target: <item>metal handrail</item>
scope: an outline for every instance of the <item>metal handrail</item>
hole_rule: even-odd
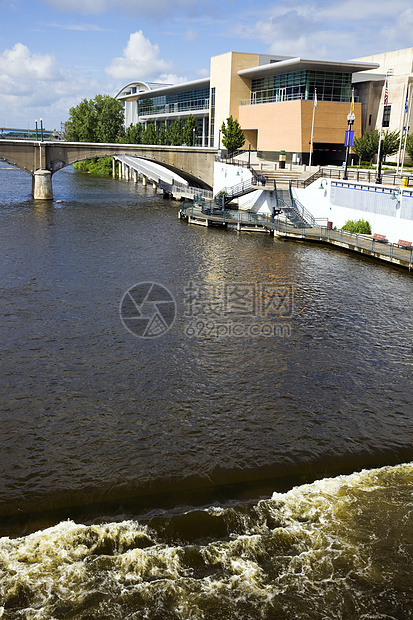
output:
[[[294,187],[300,187],[305,188],[319,178],[323,177],[331,179],[344,180],[344,169],[338,169],[322,168],[316,172],[305,180],[296,179],[291,181]],[[369,183],[376,181],[377,173],[375,170],[356,169],[347,168],[347,172],[348,180],[357,181],[365,181]],[[407,174],[389,174],[385,172],[382,175],[383,184],[394,185],[400,184],[401,178],[406,177],[408,178],[408,185],[413,184],[413,175],[411,176]]]
[[[336,240],[342,247],[351,242],[355,249],[360,248],[369,252],[373,257],[377,252],[378,247],[381,255],[389,256],[390,262],[407,259],[409,271],[413,268],[413,247],[406,247],[393,243],[385,243],[375,240],[372,236],[340,230],[331,229],[326,226],[319,226],[315,228],[309,228],[304,226],[298,227],[289,223],[286,216],[283,218],[272,216],[268,214],[259,214],[248,212],[216,208],[211,200],[208,207],[203,200],[201,205],[196,205],[192,202],[182,204],[181,212],[184,216],[193,215],[191,216],[209,215],[217,221],[225,223],[242,223],[253,224],[288,235],[289,233],[295,235],[299,234],[301,238],[316,241],[332,242]]]
[[[280,103],[288,101],[308,101],[313,103],[313,99],[306,98],[305,94],[300,93],[284,94],[280,97],[279,93],[267,96],[260,96],[260,93],[264,93],[267,91],[254,91],[249,99],[240,100],[240,106],[251,105],[257,105],[269,103]],[[318,101],[334,102],[347,103],[351,103],[351,97],[343,97],[339,95],[331,95],[328,97],[324,95],[318,96]],[[359,103],[359,97],[357,95],[354,102]]]

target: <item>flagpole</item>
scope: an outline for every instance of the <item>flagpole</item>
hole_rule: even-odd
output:
[[[400,133],[399,146],[397,158],[396,175],[397,176],[399,172],[400,158],[402,147],[403,138],[404,132],[404,121],[406,113],[406,102],[402,106],[400,124],[399,122]],[[406,101],[405,100],[405,91],[408,98],[408,83],[403,90],[403,97],[402,102]]]
[[[388,106],[388,81],[389,77],[393,74],[393,69],[388,69],[386,73],[385,87],[385,91],[383,105],[383,110],[381,123],[380,128],[379,142],[376,172],[376,184],[381,184],[382,182],[381,168],[382,162],[382,155],[381,151],[382,141],[383,126],[384,120],[384,114],[386,106]]]
[[[314,102],[313,108],[312,123],[311,136],[310,147],[309,168],[311,168],[312,163],[313,145],[314,129],[315,109],[317,105],[317,89],[315,89]]]
[[[405,157],[406,148],[408,135],[409,130],[411,113],[412,107],[412,103],[411,99],[412,99],[413,92],[411,90],[410,95],[408,107],[408,111],[406,123],[406,128],[404,144],[403,150],[402,161],[401,170],[401,174],[403,174],[404,161]],[[408,89],[408,93],[409,91],[409,83],[407,87]]]

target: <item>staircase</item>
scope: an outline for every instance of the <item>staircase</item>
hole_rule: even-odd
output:
[[[261,188],[260,183],[255,177],[244,182],[231,187],[226,187],[218,193],[215,199],[216,204],[221,204],[225,207],[233,200],[247,194],[255,191],[258,189],[265,189],[265,185],[261,182]]]
[[[311,213],[296,199],[293,196],[291,189],[291,183],[288,190],[284,189],[276,189],[277,203],[277,208],[281,210],[293,225],[295,228],[310,228],[316,225],[315,219]]]

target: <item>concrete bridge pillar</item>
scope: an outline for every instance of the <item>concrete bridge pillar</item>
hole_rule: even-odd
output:
[[[52,173],[48,170],[43,170],[41,169],[34,172],[32,178],[32,191],[34,199],[47,200],[53,200],[52,177]]]
[[[143,174],[142,176],[142,183],[143,187],[146,187],[147,183],[147,176],[146,178]]]

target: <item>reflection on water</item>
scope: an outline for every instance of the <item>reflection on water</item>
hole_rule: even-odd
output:
[[[177,219],[178,203],[166,201],[140,186],[63,171],[54,175],[54,195],[63,202],[32,202],[28,174],[0,170],[0,248],[2,335],[0,490],[0,513],[3,535],[31,534],[16,540],[3,538],[0,604],[4,618],[18,617],[18,609],[34,618],[87,617],[208,618],[314,618],[409,617],[406,572],[411,563],[410,464],[301,486],[315,478],[411,461],[412,304],[411,274],[326,247],[275,240],[267,236],[187,226]],[[124,329],[119,316],[120,299],[132,285],[147,281],[163,284],[177,301],[177,316],[173,327],[159,339],[142,340]],[[289,331],[278,335],[189,333],[188,324],[198,318],[213,324],[288,325]],[[192,284],[205,295],[188,318],[188,286]],[[262,313],[263,287],[272,294],[271,312]],[[288,313],[280,305],[281,292],[290,291]],[[61,579],[56,574],[56,565],[63,566]],[[205,504],[216,507],[188,509]]]

